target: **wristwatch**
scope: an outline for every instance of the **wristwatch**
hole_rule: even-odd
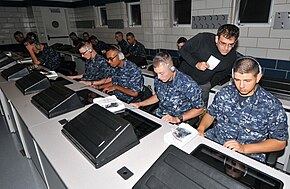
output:
[[[180,121],[180,123],[183,122],[183,116],[181,114],[177,116]]]

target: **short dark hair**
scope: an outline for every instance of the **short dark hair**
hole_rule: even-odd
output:
[[[82,36],[83,35],[85,34],[89,36],[89,33],[87,32],[83,32]]]
[[[98,39],[95,35],[92,35],[89,37],[89,41],[94,40],[98,40]]]
[[[116,33],[115,31],[115,35],[121,35],[123,38],[123,33],[121,31],[117,31]]]
[[[39,39],[37,35],[33,32],[30,32],[26,34],[25,42],[27,43],[28,42],[30,44],[38,44],[39,43]]]
[[[69,35],[70,37],[73,36],[77,36],[75,32],[71,32]]]
[[[112,50],[115,51],[122,52],[121,49],[122,48],[118,45],[113,44],[109,46],[107,50],[108,51]]]
[[[24,36],[22,32],[20,31],[16,31],[14,34],[14,38],[16,35],[20,35]]]
[[[228,39],[234,37],[236,39],[238,39],[239,35],[239,28],[236,26],[232,24],[225,24],[219,27],[217,32],[217,36],[221,36],[221,35]]]
[[[90,42],[81,40],[77,46],[78,49],[82,49],[80,48],[90,46],[92,45]]]
[[[135,37],[133,33],[132,32],[128,32],[126,35],[126,37],[132,36],[130,37]]]
[[[261,67],[258,61],[254,58],[250,56],[244,56],[239,58],[238,58],[235,63],[233,67],[233,72],[237,72],[241,74],[250,73],[257,75],[257,74],[262,72]]]
[[[184,37],[180,37],[177,41],[177,44],[182,43],[184,43],[188,40]]]

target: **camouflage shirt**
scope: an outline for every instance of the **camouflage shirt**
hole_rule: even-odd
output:
[[[177,70],[176,69],[176,74],[173,80],[165,83],[161,81],[156,77],[154,81],[155,91],[157,96],[159,100],[159,108],[154,111],[154,114],[159,117],[162,117],[167,114],[174,116],[177,116],[185,113],[194,108],[200,108],[204,106],[204,103],[201,97],[202,92],[200,88],[195,81],[194,81],[188,76]]]
[[[145,48],[143,44],[137,41],[136,42],[134,45],[129,45],[129,48],[128,49],[130,54],[134,56],[145,56],[146,52],[145,53]]]
[[[40,61],[41,65],[42,65],[51,70],[56,70],[60,65],[60,57],[59,53],[55,51],[55,50],[50,47],[46,45],[45,44],[43,50],[36,54],[37,59]]]
[[[85,73],[82,78],[82,80],[90,80],[88,81],[100,80],[104,78],[109,78],[112,76],[113,68],[110,67],[107,62],[105,58],[99,55],[96,55],[93,59],[86,61],[85,66]]]
[[[129,45],[123,38],[122,40],[118,42],[118,46],[119,45],[121,49],[124,54],[128,54],[128,51]]]
[[[123,87],[139,93],[142,89],[144,83],[144,79],[141,73],[141,70],[133,63],[125,59],[124,66],[123,68],[118,67],[114,69],[114,74],[112,77],[112,84],[115,85],[121,86]],[[134,98],[117,90],[114,90],[113,93],[119,99],[123,101],[128,103],[129,102]]]
[[[223,88],[215,97],[213,102],[208,109],[208,113],[216,119],[214,128],[208,130],[205,134],[206,137],[213,140],[218,143],[223,144],[229,140],[235,140],[242,144],[258,143],[266,140],[267,139],[276,139],[282,141],[288,140],[288,132],[287,117],[280,101],[279,101],[269,92],[258,85],[257,89],[253,95],[241,100],[241,97],[234,85],[230,85]],[[257,154],[245,154],[257,160],[264,162],[265,160],[265,154],[261,153]]]

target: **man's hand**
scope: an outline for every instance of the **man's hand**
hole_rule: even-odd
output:
[[[135,107],[138,108],[141,106],[139,102],[135,102],[137,103],[131,103],[129,104]]]
[[[204,71],[210,67],[210,65],[206,62],[199,62],[195,65],[198,70]]]
[[[103,89],[103,92],[108,93],[112,91],[116,90],[116,85],[112,85]]]
[[[79,81],[79,82],[84,84],[88,86],[91,86],[91,81]]]
[[[164,116],[161,118],[161,119],[168,122],[173,123],[180,123],[180,119],[179,121],[178,117],[172,116],[168,114]]]
[[[201,137],[204,137],[204,129],[202,129],[198,127],[197,129],[198,133]]]
[[[232,140],[225,142],[223,146],[235,151],[242,153],[245,153],[245,149],[244,145],[241,144],[235,140]]]

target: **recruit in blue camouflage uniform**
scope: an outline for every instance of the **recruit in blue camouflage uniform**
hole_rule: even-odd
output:
[[[61,61],[59,53],[55,51],[55,50],[50,47],[49,47],[46,45],[45,44],[43,50],[36,54],[37,59],[40,61],[40,64],[51,70],[56,70],[60,65],[60,61]]]
[[[97,55],[91,60],[86,61],[85,66],[85,73],[82,78],[82,80],[93,81],[99,80],[112,77],[113,68],[109,66],[105,58],[99,55]]]
[[[129,45],[129,49],[128,49],[130,54],[134,56],[145,56],[146,54],[144,45],[137,41],[136,42],[134,45]]]
[[[128,55],[129,45],[123,38],[122,40],[118,42],[119,47],[120,45],[121,51],[124,52],[122,53],[126,55],[127,53]]]
[[[144,79],[142,75],[141,70],[133,63],[126,59],[125,60],[123,69],[119,67],[115,68],[114,74],[112,77],[112,84],[115,85],[121,86],[123,87],[139,93],[142,89],[144,83]],[[117,90],[114,90],[113,93],[119,99],[125,102],[129,103],[133,98],[133,97],[123,93]]]
[[[205,134],[206,137],[213,140],[218,143],[223,144],[229,140],[235,140],[241,144],[259,143],[267,139],[275,139],[283,141],[288,140],[288,132],[287,117],[280,101],[279,101],[269,92],[264,90],[262,87],[258,86],[254,94],[243,100],[239,100],[240,96],[234,85],[224,87],[216,96],[214,100],[208,109],[208,113],[216,119],[216,123],[213,129],[209,129]],[[245,154],[261,162],[265,162],[265,154],[261,153],[257,154]]]
[[[188,76],[177,70],[176,69],[176,74],[173,80],[165,83],[161,81],[156,77],[154,81],[155,91],[157,96],[159,100],[159,107],[153,113],[160,118],[167,114],[174,116],[182,115],[183,114],[194,108],[197,109],[203,107],[204,103],[202,99],[202,92],[200,88],[195,81]]]

